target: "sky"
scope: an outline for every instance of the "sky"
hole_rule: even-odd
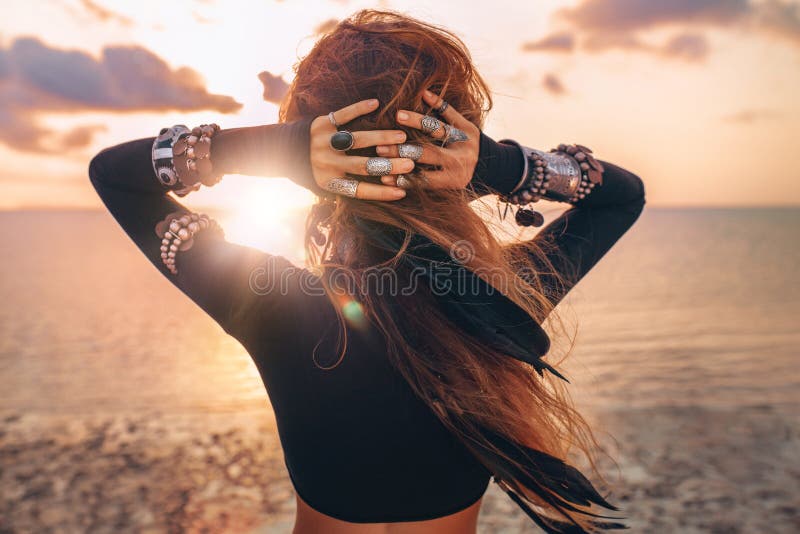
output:
[[[0,2],[0,160],[5,165],[0,180],[0,209],[101,207],[85,173],[89,160],[99,149],[127,140],[155,135],[163,125],[217,122],[224,128],[277,122],[276,99],[292,77],[292,65],[310,49],[319,33],[364,6],[393,9],[445,26],[463,38],[493,92],[495,104],[484,130],[495,139],[507,137],[544,150],[563,142],[589,145],[598,157],[627,168],[644,178],[649,206],[755,206],[800,204],[800,127],[800,0],[657,0],[425,1],[173,0],[169,1],[43,0],[25,2]],[[282,178],[225,177],[221,185],[188,196],[193,203],[260,213],[267,207],[303,206],[312,201],[310,194]]]

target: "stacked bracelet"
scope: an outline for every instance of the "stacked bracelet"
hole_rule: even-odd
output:
[[[521,179],[514,189],[502,198],[507,202],[520,206],[535,202],[543,198],[555,201],[575,203],[586,197],[597,185],[602,184],[603,166],[591,155],[593,151],[581,145],[560,145],[549,152],[544,152],[523,146],[513,140],[506,139],[499,142],[515,145],[520,148],[524,157],[524,166]],[[524,226],[542,226],[544,219],[542,215],[534,210],[520,210],[516,214],[517,223]]]
[[[162,184],[170,188],[179,196],[184,196],[191,192],[199,189],[201,185],[212,186],[221,180],[221,174],[214,172],[210,157],[211,145],[211,137],[221,129],[217,124],[208,125],[204,124],[191,130],[184,125],[178,125],[162,129],[158,137],[154,140],[152,153],[153,167],[157,177]]]
[[[222,233],[222,231],[218,224],[205,214],[187,213],[178,212],[170,214],[163,220],[156,225],[156,234],[162,239],[160,248],[162,261],[172,274],[177,274],[176,261],[177,252],[188,250],[194,243],[194,235],[201,230],[212,228]]]

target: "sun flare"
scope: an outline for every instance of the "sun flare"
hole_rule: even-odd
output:
[[[312,193],[294,184],[287,179],[256,179],[244,176],[236,176],[234,180],[245,182],[238,184],[236,197],[227,199],[222,217],[226,235],[228,240],[284,256],[295,264],[303,265],[305,256],[303,245],[304,222],[307,212],[314,199]]]

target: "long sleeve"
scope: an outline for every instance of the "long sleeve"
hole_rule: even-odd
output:
[[[169,214],[178,211],[189,211],[167,194],[169,189],[157,180],[151,164],[151,148],[154,137],[125,142],[102,150],[91,161],[88,172],[91,182],[108,210],[147,258],[170,281],[204,310],[228,332],[243,343],[258,332],[259,319],[268,314],[273,328],[282,328],[281,320],[288,314],[276,312],[287,307],[299,280],[295,274],[303,274],[304,270],[291,264],[287,259],[226,241],[218,233],[207,230],[198,232],[190,249],[178,252],[176,262],[178,273],[173,276],[161,261],[161,237],[155,234],[155,225]],[[308,142],[303,146],[303,125],[289,124],[219,131],[212,144],[212,161],[224,172],[286,176],[303,185],[308,168]]]
[[[645,203],[644,183],[637,175],[611,163],[600,161],[604,167],[603,184],[598,186],[587,196],[542,229],[533,239],[533,243],[543,254],[545,261],[534,253],[529,255],[538,269],[538,275],[553,305],[558,304],[569,292],[634,224],[643,210]],[[510,245],[517,248],[522,245]]]

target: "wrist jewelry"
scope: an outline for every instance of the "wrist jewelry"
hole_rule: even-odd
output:
[[[172,147],[177,141],[181,134],[187,134],[191,131],[184,125],[180,124],[167,128],[162,128],[153,143],[152,148],[152,163],[154,171],[161,184],[171,188],[178,185],[179,181],[173,162],[173,154]]]
[[[581,145],[569,145],[561,144],[549,153],[523,146],[510,138],[499,141],[520,147],[524,157],[524,168],[519,182],[512,191],[501,197],[505,202],[520,206],[524,206],[544,198],[549,200],[572,203],[576,203],[589,195],[596,185],[602,184],[603,166],[591,155],[593,151]],[[532,209],[520,209],[515,214],[516,222],[523,226],[541,226],[544,221],[542,214]]]
[[[162,239],[160,248],[162,261],[172,274],[178,274],[175,261],[178,251],[188,250],[194,243],[194,235],[198,232],[209,228],[222,233],[221,227],[207,215],[203,214],[176,212],[170,214],[163,220],[157,224],[155,230],[157,235]]]
[[[159,136],[154,140],[152,152],[153,168],[160,182],[181,197],[199,189],[201,185],[212,186],[221,180],[221,174],[214,173],[210,157],[211,137],[221,129],[217,124],[208,125],[204,124],[191,130],[184,125],[176,125],[161,130]]]

